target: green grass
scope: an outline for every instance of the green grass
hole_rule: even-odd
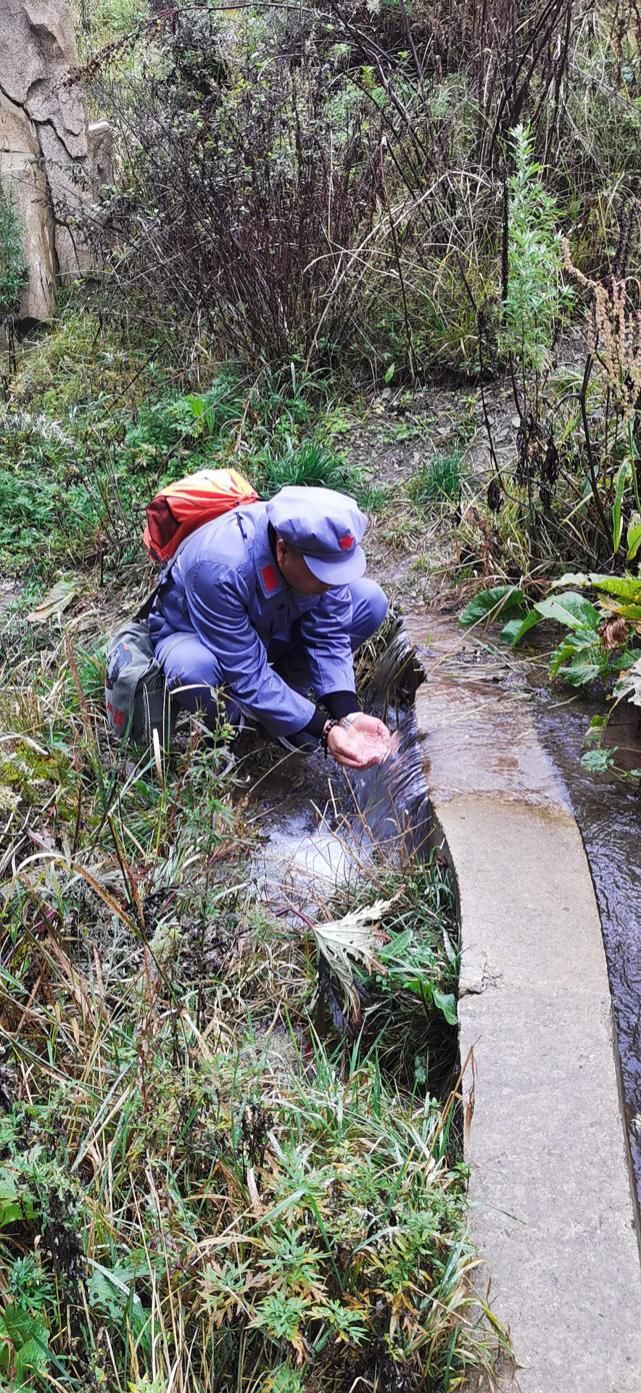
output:
[[[379,511],[387,497],[365,471],[352,466],[334,444],[348,429],[345,413],[331,396],[327,379],[305,373],[264,374],[252,384],[231,365],[217,369],[209,384],[193,391],[168,387],[159,368],[135,346],[119,339],[86,311],[70,308],[52,330],[23,353],[8,402],[0,410],[0,573],[36,581],[51,580],[61,565],[90,566],[99,559],[103,573],[113,576],[124,559],[139,553],[145,505],[161,486],[199,469],[235,465],[265,497],[287,484],[329,487],[353,493],[369,512]]]
[[[257,458],[257,475],[262,494],[268,496],[288,485],[315,487],[325,487],[357,496],[367,487],[365,472],[352,466],[343,457],[321,440],[311,438],[302,442],[297,446],[291,445],[284,452],[278,453],[268,446]]]
[[[288,482],[348,489],[371,511],[386,494],[336,448],[347,420],[323,381],[291,372],[248,383],[229,367],[195,390],[169,385],[147,364],[134,387],[140,361],[80,318],[75,338],[66,321],[25,360],[2,418],[0,565],[26,585],[0,622],[0,803],[6,888],[0,932],[0,1178],[0,1380],[13,1388],[112,1389],[122,1393],[261,1393],[341,1393],[355,1383],[456,1388],[466,1371],[490,1360],[486,1335],[479,1339],[468,1281],[475,1261],[466,1233],[466,1174],[459,1155],[455,1100],[448,1096],[456,1054],[457,941],[449,885],[434,866],[379,867],[342,902],[321,908],[325,920],[384,895],[394,899],[375,972],[353,966],[364,1015],[337,1034],[336,1019],[320,1036],[318,943],[304,925],[276,918],[255,898],[251,867],[256,820],[246,812],[247,784],[226,772],[224,740],[204,748],[193,725],[182,750],[163,755],[159,772],[148,752],[122,751],[107,738],[102,695],[104,640],[128,606],[143,505],[161,482],[205,465],[233,462],[268,493]],[[70,627],[25,624],[25,613],[59,571],[75,568],[83,591]],[[105,589],[97,594],[92,561],[102,553]]]
[[[447,453],[437,454],[422,465],[408,482],[407,491],[411,500],[421,508],[428,509],[442,504],[455,502],[460,496],[462,480],[461,463],[461,451],[453,450]]]
[[[439,1387],[447,1368],[453,1378],[484,1356],[471,1337],[472,1308],[467,1278],[475,1261],[465,1235],[465,1176],[447,1157],[451,1118],[430,1101],[412,1105],[384,1083],[374,1064],[361,1064],[344,1079],[317,1041],[306,1069],[294,1047],[289,1065],[251,1033],[234,1037],[224,1022],[205,1042],[186,1003],[172,1021],[156,989],[138,1018],[102,1009],[79,977],[83,1023],[82,1074],[72,1068],[72,1037],[66,1029],[52,1053],[50,1025],[38,1004],[28,1045],[34,1102],[16,1099],[3,1120],[0,1213],[14,1238],[2,1254],[3,1277],[12,1293],[20,1334],[39,1337],[31,1362],[67,1386],[90,1367],[95,1376],[133,1388],[154,1369],[181,1390],[201,1390],[222,1389],[266,1388],[268,1378],[297,1378],[305,1390],[321,1375],[326,1387],[343,1387],[344,1376],[389,1378],[399,1366]],[[15,1335],[5,1347],[5,1367],[16,1372],[21,1345]],[[59,1000],[60,978],[55,969],[50,983]],[[57,953],[62,970],[73,971],[73,963]],[[65,1326],[70,1318],[77,1335],[69,1342]],[[69,1071],[67,1084],[54,1071]],[[34,1250],[32,1234],[44,1239]]]
[[[475,1261],[466,1232],[466,1175],[458,1150],[454,1099],[435,1095],[434,1059],[448,1037],[450,1056],[457,1036],[448,1021],[458,971],[450,886],[436,867],[409,864],[400,875],[384,866],[321,915],[326,919],[381,896],[398,896],[384,922],[388,939],[373,973],[356,969],[365,1014],[348,1041],[316,1033],[317,945],[305,926],[275,918],[253,898],[248,863],[254,832],[215,751],[194,741],[165,761],[162,784],[147,756],[127,758],[103,736],[100,644],[62,650],[53,630],[36,663],[12,649],[0,700],[3,741],[0,788],[10,873],[0,938],[1,1082],[4,1110],[0,1128],[0,1282],[6,1295],[0,1371],[12,1387],[83,1388],[89,1380],[124,1390],[173,1387],[185,1393],[252,1393],[259,1388],[342,1390],[357,1380],[450,1387],[489,1356],[486,1338],[475,1330],[469,1279]]]

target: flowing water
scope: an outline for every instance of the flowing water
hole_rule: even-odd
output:
[[[323,908],[339,886],[365,880],[373,854],[394,864],[403,846],[421,841],[426,815],[426,791],[418,757],[413,712],[399,709],[385,712],[391,729],[398,732],[398,750],[386,762],[359,775],[345,773],[319,755],[287,754],[253,784],[250,798],[257,810],[260,846],[254,858],[254,871],[260,892],[276,910],[293,909],[311,914]]]

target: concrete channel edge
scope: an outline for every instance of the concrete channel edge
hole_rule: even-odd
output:
[[[463,1082],[466,1157],[470,1165],[471,1230],[483,1262],[482,1279],[497,1315],[510,1332],[517,1368],[502,1370],[498,1386],[507,1393],[635,1393],[641,1389],[641,1267],[636,1214],[621,1107],[609,985],[597,905],[581,837],[562,789],[556,795],[553,773],[525,704],[508,713],[509,742],[502,738],[499,701],[466,707],[464,686],[440,669],[416,693],[417,730],[432,807],[435,840],[443,847],[457,882],[462,938],[462,966],[459,1007],[461,1060],[467,1062]],[[512,759],[519,761],[519,782],[509,772]],[[488,781],[488,751],[496,766]],[[523,735],[517,751],[515,720]],[[472,712],[462,728],[460,712]]]

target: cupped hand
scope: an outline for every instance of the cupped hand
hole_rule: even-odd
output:
[[[384,761],[392,750],[392,737],[386,725],[377,718],[361,713],[348,726],[336,725],[331,728],[328,738],[328,749],[333,758],[343,766],[356,769],[366,769]]]

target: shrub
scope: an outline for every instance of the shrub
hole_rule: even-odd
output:
[[[249,40],[228,59],[222,31],[206,17],[186,10],[155,36],[163,57],[142,85],[129,91],[133,111],[114,113],[137,133],[128,142],[125,192],[103,214],[104,242],[118,248],[118,281],[121,294],[144,296],[160,313],[200,323],[226,353],[257,363],[283,363],[297,354],[321,359],[352,339],[356,281],[346,273],[353,246],[370,234],[375,218],[381,166],[372,156],[381,136],[381,121],[367,97],[354,93],[338,112],[333,84],[343,60],[327,42],[321,48],[303,28],[254,20]]]
[[[280,364],[299,353],[307,362],[327,364],[366,356],[378,377],[393,367],[397,377],[415,376],[431,361],[476,368],[475,296],[482,300],[498,268],[498,206],[493,147],[488,153],[490,168],[479,177],[477,90],[450,44],[452,21],[432,23],[421,7],[399,7],[385,1],[379,6],[331,4],[282,17],[252,18],[230,30],[187,7],[174,9],[171,24],[154,30],[142,84],[104,86],[104,104],[122,135],[124,190],[102,210],[102,247],[118,274],[110,280],[116,303],[126,298],[129,309],[157,304],[164,318],[208,335],[228,353],[247,362]],[[525,55],[537,24],[518,25]],[[503,130],[510,108],[502,105],[497,130]]]
[[[622,112],[628,132],[638,130],[639,116],[630,73],[635,72],[634,26],[617,10],[570,23],[571,0],[555,0],[542,11],[535,0],[475,0],[460,8],[446,0],[426,10],[424,4],[330,0],[301,10],[249,7],[230,21],[204,8],[180,3],[138,26],[139,56],[125,71],[109,47],[86,65],[93,98],[119,131],[120,185],[90,229],[108,259],[110,304],[147,322],[155,306],[180,354],[199,354],[208,342],[246,363],[281,365],[299,352],[307,362],[354,366],[366,359],[375,376],[416,377],[432,363],[478,371],[478,318],[500,283],[501,207],[509,132],[528,126],[537,159],[554,165],[549,180],[573,224],[594,217],[595,185],[612,186],[623,167],[633,169],[634,139],[591,144],[604,82],[612,111]],[[114,0],[113,9],[136,10],[132,0]],[[557,159],[560,145],[573,152],[572,162]]]
[[[517,383],[526,399],[521,402],[522,415],[529,409],[539,415],[538,384],[549,365],[553,339],[568,299],[568,293],[562,283],[562,250],[558,224],[559,208],[542,181],[542,167],[534,158],[532,133],[522,124],[512,131],[511,142],[514,171],[508,181],[508,247],[506,292],[503,305],[503,321],[499,341],[503,353],[514,362],[517,372]],[[534,376],[535,391],[528,391],[528,376]]]
[[[26,278],[27,272],[22,245],[22,231],[21,222],[10,197],[0,185],[0,319],[5,319],[17,312],[21,294]]]

